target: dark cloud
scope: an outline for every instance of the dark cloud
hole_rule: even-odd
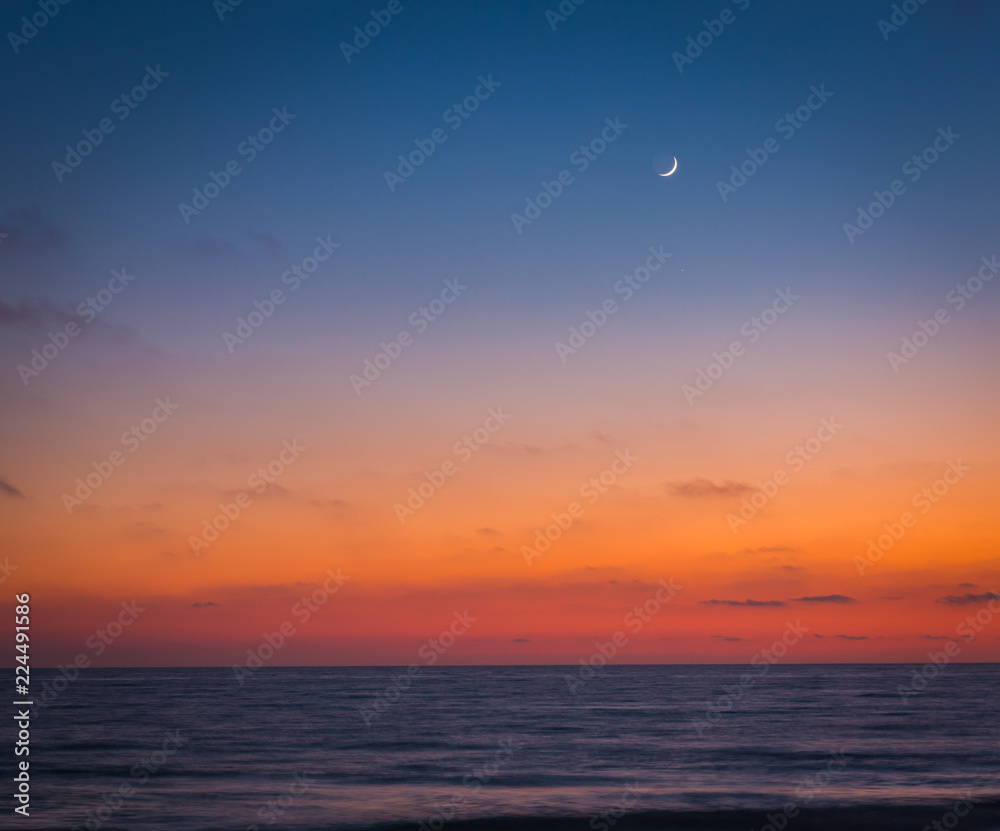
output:
[[[0,327],[8,327],[20,326],[26,328],[33,328],[49,326],[63,326],[69,322],[82,323],[83,319],[79,316],[69,307],[60,305],[47,298],[41,298],[35,301],[27,300],[22,300],[15,304],[8,304],[0,299]]]
[[[919,635],[921,636],[917,636],[922,639],[939,640],[949,640],[948,636],[921,635]]]
[[[856,641],[864,640],[868,640],[870,638],[867,636],[859,636],[841,635],[837,635],[833,636],[840,639]]]
[[[855,598],[838,594],[833,594],[822,596],[806,596],[793,599],[797,602],[822,603],[834,603],[841,604],[857,602]]]
[[[0,253],[7,251],[61,251],[70,247],[70,237],[65,231],[52,225],[42,212],[33,208],[22,208],[9,214],[6,222],[0,222]]]
[[[286,250],[284,245],[272,234],[262,232],[250,231],[250,235],[254,242],[262,248],[268,253],[277,254]]]
[[[788,605],[783,601],[775,600],[759,601],[761,600],[748,599],[743,601],[710,599],[711,600],[700,601],[700,605],[723,605],[753,607],[782,607]]]
[[[728,480],[718,485],[705,478],[695,478],[687,481],[668,483],[666,487],[674,495],[691,499],[737,496],[754,490],[749,484]]]
[[[980,587],[977,584],[969,582],[959,583],[958,588],[976,588]]]
[[[728,636],[714,635],[711,637],[721,640],[725,642],[740,642],[749,641],[749,639],[738,637],[732,636]]]
[[[9,498],[16,499],[27,499],[23,492],[3,479],[0,479],[0,494]]]
[[[982,604],[994,600],[1000,600],[1000,594],[990,592],[978,594],[967,593],[961,596],[949,595],[943,598],[939,598],[936,602],[948,605],[956,605],[960,606],[976,604]]]

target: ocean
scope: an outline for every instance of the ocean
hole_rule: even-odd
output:
[[[723,829],[914,829],[1000,829],[1000,665],[950,664],[913,694],[915,665],[854,665],[742,666],[604,666],[583,679],[572,667],[431,667],[410,678],[404,668],[261,668],[238,683],[231,669],[88,669],[60,684],[53,670],[33,672],[32,693],[36,701],[48,683],[50,703],[32,718],[30,821],[5,811],[0,827],[43,829],[212,829],[421,829]]]

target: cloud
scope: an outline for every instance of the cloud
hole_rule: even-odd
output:
[[[284,245],[272,234],[254,231],[250,231],[249,235],[256,243],[268,253],[275,254],[280,253],[286,250]]]
[[[22,491],[9,483],[6,480],[0,479],[0,494],[9,498],[16,499],[26,499],[26,497]]]
[[[969,582],[964,582],[958,585],[959,588],[976,588],[980,587],[977,584]]]
[[[806,596],[793,599],[797,602],[822,603],[834,603],[841,604],[857,602],[855,598],[838,594],[832,594],[823,596]]]
[[[211,601],[205,602],[195,602],[189,605],[194,608],[217,607],[222,605]]]
[[[957,605],[962,606],[976,604],[982,604],[994,600],[1000,600],[1000,595],[992,592],[989,592],[978,595],[969,593],[959,596],[949,595],[943,598],[939,598],[936,602],[948,605]]]
[[[868,640],[870,638],[867,636],[861,636],[839,635],[833,636],[840,639],[856,641],[864,640]]]
[[[14,305],[0,300],[0,328],[20,328],[31,331],[58,328],[62,329],[69,323],[76,323],[84,333],[92,329],[99,329],[110,332],[121,339],[133,336],[133,330],[128,325],[109,323],[98,316],[89,322],[68,305],[58,304],[45,296],[35,300],[21,300]]]
[[[29,251],[66,250],[70,245],[70,237],[64,230],[53,226],[42,212],[35,208],[25,207],[8,214],[8,221],[0,223],[0,252],[9,251]]]
[[[714,635],[711,637],[727,642],[740,642],[749,641],[749,639],[738,637],[732,636],[728,636]]]
[[[481,534],[487,536],[499,536],[500,532],[492,528],[486,527],[482,528],[476,529],[476,533]]]
[[[710,599],[711,600],[700,601],[700,605],[723,605],[753,607],[782,607],[788,605],[783,601],[775,600],[759,601],[761,600],[748,599],[743,601]]]
[[[814,638],[825,639],[827,636],[819,634],[813,634],[813,636]]]
[[[16,304],[8,304],[0,299],[0,326],[21,326],[27,328],[32,328],[50,326],[62,326],[70,322],[81,323],[81,318],[73,312],[72,308],[60,306],[48,298],[41,298],[35,301],[22,300]]]
[[[921,635],[919,635],[921,636],[917,636],[922,639],[941,640],[949,640],[948,636]]]
[[[717,485],[707,478],[696,478],[687,481],[668,483],[666,487],[674,495],[691,499],[737,496],[754,490],[749,484],[727,480],[721,484]]]

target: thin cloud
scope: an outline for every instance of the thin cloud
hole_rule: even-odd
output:
[[[962,606],[976,604],[982,604],[994,600],[1000,600],[1000,594],[993,592],[986,592],[988,593],[978,594],[967,593],[961,596],[949,595],[943,598],[939,598],[936,602],[948,605],[955,605]]]
[[[211,601],[205,602],[195,602],[189,605],[194,608],[217,607],[222,605]]]
[[[838,594],[833,594],[822,596],[806,596],[793,599],[796,602],[821,603],[832,603],[843,604],[857,602],[855,598]]]
[[[27,498],[21,490],[2,479],[0,479],[0,493],[9,498],[16,499],[25,499]]]
[[[667,487],[673,495],[693,499],[737,496],[754,490],[751,486],[745,483],[728,480],[718,485],[705,478],[696,478],[687,481],[668,483]]]
[[[700,601],[700,605],[724,605],[748,607],[782,607],[787,605],[784,601],[774,600],[769,600],[765,601],[750,599],[741,601],[735,600],[729,600],[709,599],[711,600]]]
[[[25,207],[8,214],[8,221],[0,224],[0,251],[58,251],[67,249],[70,245],[70,237],[66,231],[51,224],[42,212],[34,208]]]
[[[249,233],[254,242],[270,254],[277,254],[286,250],[284,245],[272,234],[262,232],[250,231]]]
[[[840,639],[855,641],[867,640],[870,638],[867,636],[862,636],[840,635],[833,636]]]
[[[749,641],[749,639],[738,637],[733,636],[729,636],[713,635],[712,637],[720,640],[726,642],[742,642]]]

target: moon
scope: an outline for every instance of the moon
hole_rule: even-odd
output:
[[[664,176],[670,176],[676,171],[678,164],[676,157],[674,157],[674,163],[672,168],[669,172],[658,174]]]
[[[671,154],[666,152],[662,152],[657,154],[653,160],[653,168],[657,175],[665,177],[672,175],[678,169],[678,161],[676,157]]]

